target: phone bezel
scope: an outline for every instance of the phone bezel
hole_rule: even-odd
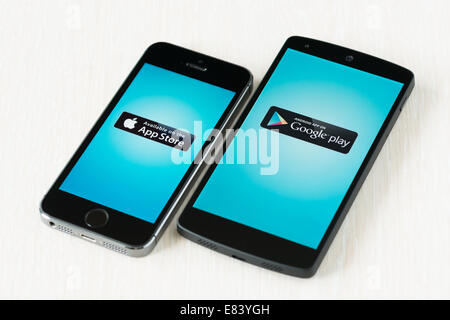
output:
[[[317,249],[313,249],[302,245],[195,208],[193,205],[217,165],[210,166],[204,179],[186,207],[178,222],[178,230],[187,237],[198,241],[205,240],[224,253],[238,257],[263,266],[274,265],[285,273],[303,277],[308,277],[314,274],[324,256],[369,170],[385,140],[414,84],[414,76],[412,72],[402,67],[381,59],[353,50],[332,44],[295,35],[287,40],[271,65],[246,107],[237,125],[239,128],[261,93],[285,52],[289,48],[303,52],[403,83],[404,85],[372,145],[337,211],[322,239]],[[347,55],[352,55],[353,59],[346,59]]]
[[[215,85],[235,92],[234,96],[219,118],[214,128],[219,129],[230,114],[241,95],[251,84],[252,77],[249,71],[242,67],[196,52],[171,44],[163,42],[158,42],[150,46],[136,64],[128,76],[62,171],[45,196],[40,205],[40,210],[47,215],[79,227],[90,230],[91,233],[96,233],[124,244],[130,247],[142,247],[151,240],[155,230],[160,229],[162,223],[168,223],[166,218],[169,209],[180,194],[180,192],[197,165],[195,162],[190,166],[174,191],[155,222],[151,223],[134,217],[130,214],[124,213],[60,190],[59,187],[72,169],[138,73],[145,62],[189,77]],[[103,208],[109,212],[109,221],[104,227],[93,229],[85,224],[84,219],[85,213],[94,208]],[[192,64],[203,66],[205,68],[193,68]]]

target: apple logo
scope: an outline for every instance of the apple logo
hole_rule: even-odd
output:
[[[137,118],[133,118],[135,119],[126,119],[123,124],[125,128],[132,129],[134,129],[135,125],[137,122]]]

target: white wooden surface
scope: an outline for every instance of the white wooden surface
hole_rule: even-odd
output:
[[[0,206],[0,298],[272,298],[276,299],[349,298],[450,298],[450,284],[449,125],[450,120],[449,1],[205,1],[196,1],[0,0]],[[259,268],[221,255],[184,239],[176,233],[175,222],[171,225],[152,255],[137,259],[124,256],[50,229],[40,222],[38,214],[39,201],[149,43],[163,40],[184,46],[248,67],[253,73],[257,85],[285,39],[294,34],[312,37],[354,48],[406,66],[415,72],[417,85],[316,276],[311,279],[298,279]]]

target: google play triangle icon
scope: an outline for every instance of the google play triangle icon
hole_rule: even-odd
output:
[[[274,112],[268,124],[266,125],[270,126],[283,125],[287,124],[287,121],[283,118],[276,112]]]

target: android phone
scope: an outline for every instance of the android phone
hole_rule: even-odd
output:
[[[209,132],[220,131],[232,125],[240,108],[241,103],[248,93],[252,83],[252,75],[245,68],[171,44],[161,42],[151,45],[145,52],[45,196],[40,205],[41,217],[44,223],[56,229],[130,256],[142,256],[148,254],[155,246],[173,216],[180,207],[187,194],[193,191],[204,155],[214,145]]]
[[[178,231],[184,236],[205,246],[244,261],[286,274],[302,277],[310,277],[315,273],[397,118],[414,85],[414,74],[403,67],[357,51],[317,40],[294,36],[287,40],[249,102],[237,124],[238,130],[219,162],[212,165],[178,220]],[[229,161],[239,156],[239,150],[244,152],[243,161]],[[256,161],[249,161],[252,155]]]

